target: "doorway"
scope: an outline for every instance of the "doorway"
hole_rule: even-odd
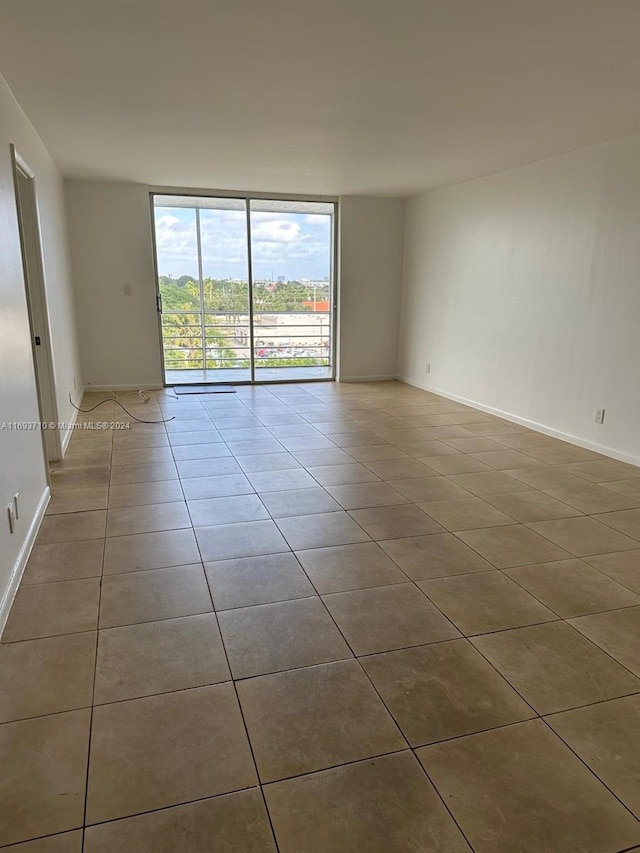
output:
[[[185,196],[152,194],[158,297],[165,384],[237,383],[330,380],[334,378],[334,325],[336,304],[334,295],[335,207],[334,201],[215,196]]]
[[[60,461],[62,454],[57,407],[48,311],[45,287],[44,268],[40,232],[35,173],[12,145],[11,147],[14,181],[25,285],[40,422],[55,425],[55,429],[41,429],[45,458],[50,462]]]

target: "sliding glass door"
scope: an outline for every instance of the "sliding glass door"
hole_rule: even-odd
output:
[[[155,195],[153,199],[158,287],[165,379],[167,385],[201,383],[330,379],[334,377],[333,341],[334,300],[333,296],[334,204],[326,202],[245,198],[222,198]]]

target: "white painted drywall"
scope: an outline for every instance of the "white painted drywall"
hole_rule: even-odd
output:
[[[72,255],[72,267],[76,296],[81,357],[86,387],[122,389],[159,387],[162,383],[161,362],[156,304],[156,290],[153,260],[149,189],[145,185],[71,180],[66,182],[66,192]],[[124,291],[130,287],[130,296]]]
[[[340,203],[340,237],[339,379],[344,380],[355,379],[392,378],[396,375],[397,341],[400,287],[402,276],[405,201],[400,199],[365,197],[342,197]]]
[[[59,420],[70,422],[74,411],[68,400],[69,390],[74,391],[74,377],[80,390],[81,380],[76,344],[73,293],[70,277],[62,179],[37,134],[0,76],[0,425],[13,422],[35,422],[39,420],[34,373],[10,151],[11,142],[34,171],[41,232],[46,291],[49,310]],[[7,594],[14,591],[15,581],[34,531],[33,525],[47,489],[46,474],[41,437],[37,430],[0,429],[0,629],[7,610]],[[16,492],[20,493],[20,518],[14,535],[9,533],[6,507]]]
[[[82,364],[86,387],[104,388],[131,388],[156,387],[162,384],[161,359],[156,311],[149,187],[139,184],[68,180],[66,190]],[[342,378],[368,378],[396,376],[397,332],[403,244],[404,202],[398,199],[345,197],[340,202],[340,290],[339,373]],[[131,287],[131,296],[125,295],[125,285]]]
[[[633,136],[412,198],[407,203],[404,271],[399,344],[399,374],[410,381],[526,420],[640,464],[640,137]],[[595,425],[595,409],[606,408],[605,425]]]

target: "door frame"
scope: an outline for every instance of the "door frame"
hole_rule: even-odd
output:
[[[220,380],[221,384],[252,385],[294,383],[298,381],[309,382],[325,382],[336,381],[338,374],[337,365],[338,343],[337,339],[338,321],[338,239],[339,233],[340,199],[336,196],[306,194],[253,192],[222,190],[210,190],[157,186],[149,186],[149,194],[152,240],[152,251],[155,277],[156,305],[160,351],[160,365],[164,387],[172,387],[167,385],[162,328],[162,301],[159,284],[158,258],[157,254],[154,197],[158,195],[167,196],[202,198],[226,198],[243,200],[245,204],[247,227],[247,240],[249,288],[249,318],[251,355],[250,362],[250,379],[230,383]],[[255,380],[255,369],[253,315],[253,287],[250,200],[317,202],[333,204],[330,255],[330,274],[331,294],[330,323],[331,345],[330,349],[331,365],[331,376],[305,379]]]
[[[23,270],[38,407],[41,423],[55,423],[55,429],[40,429],[45,459],[49,462],[59,461],[62,457],[62,445],[60,433],[53,356],[51,341],[50,318],[47,301],[46,282],[36,179],[35,172],[11,143],[10,147]],[[27,183],[29,198],[24,199],[21,189],[21,181]],[[47,465],[47,478],[50,484],[49,465]]]

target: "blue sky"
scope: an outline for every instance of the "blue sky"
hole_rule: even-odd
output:
[[[260,279],[283,276],[288,279],[323,279],[330,275],[331,247],[331,216],[324,214],[310,213],[262,212],[253,211],[251,215],[254,279]],[[220,210],[201,208],[200,212],[203,267],[204,277],[247,279],[246,223],[244,210]],[[155,207],[158,270],[160,275],[190,275],[197,277],[197,244],[195,218],[195,210],[181,207]]]

